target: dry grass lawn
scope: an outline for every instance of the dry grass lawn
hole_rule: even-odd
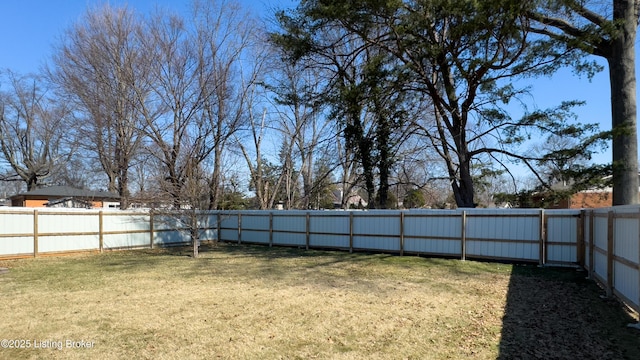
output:
[[[217,359],[453,359],[640,358],[640,331],[625,327],[633,319],[616,301],[600,299],[601,290],[575,269],[558,270],[480,262],[361,254],[222,244],[202,248],[200,259],[189,258],[189,249],[127,251],[68,257],[27,259],[0,262],[10,272],[0,275],[0,339],[21,340],[25,349],[0,348],[0,359]],[[68,340],[93,347],[66,348]]]

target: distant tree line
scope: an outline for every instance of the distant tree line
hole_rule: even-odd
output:
[[[529,90],[514,86],[526,78],[550,75],[564,65],[590,75],[600,69],[586,53],[605,56],[611,65],[612,90],[631,74],[621,75],[616,60],[629,66],[629,54],[617,52],[619,38],[634,38],[638,12],[624,13],[617,0],[611,14],[592,12],[587,3],[569,0],[556,2],[470,1],[370,1],[302,0],[295,9],[273,13],[275,22],[266,24],[232,1],[195,0],[186,15],[159,9],[150,14],[139,14],[129,8],[105,5],[87,10],[54,47],[49,65],[38,74],[19,75],[8,70],[1,72],[0,111],[1,180],[24,182],[30,191],[40,185],[56,183],[91,188],[101,187],[121,195],[121,208],[136,204],[205,209],[274,208],[277,204],[288,209],[347,208],[357,196],[371,208],[442,206],[472,207],[491,204],[493,193],[516,192],[509,164],[517,163],[531,170],[537,182],[529,188],[552,189],[552,184],[570,177],[573,191],[595,184],[602,175],[613,171],[613,184],[622,189],[630,173],[636,172],[635,200],[627,189],[619,193],[616,202],[637,203],[637,159],[627,154],[635,137],[635,113],[614,111],[614,130],[603,134],[595,125],[578,122],[571,109],[581,103],[569,99],[550,109],[523,108],[519,117],[509,111]],[[593,166],[588,159],[612,137],[614,141],[614,166]],[[635,98],[623,100],[615,100],[635,109]]]

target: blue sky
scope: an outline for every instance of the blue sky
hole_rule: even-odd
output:
[[[10,69],[19,73],[36,72],[45,61],[51,52],[51,47],[61,35],[63,31],[77,21],[87,8],[103,3],[103,1],[81,0],[16,0],[0,1],[0,69]],[[532,79],[527,85],[533,86],[533,96],[532,103],[540,108],[552,107],[564,100],[585,100],[587,104],[576,111],[581,122],[590,123],[599,123],[603,130],[610,129],[610,95],[607,71],[600,72],[590,81],[585,78],[578,78],[567,69],[559,72],[551,78]],[[110,0],[111,5],[127,4],[140,12],[149,12],[156,5],[180,11],[185,10],[189,5],[189,1],[163,0],[148,1],[144,0]],[[257,13],[263,13],[274,4],[278,6],[291,6],[297,1],[289,0],[243,0],[240,2],[252,7]],[[610,162],[610,150],[597,156],[594,161],[599,163]]]
[[[51,53],[51,47],[61,35],[64,30],[69,27],[81,17],[87,9],[101,4],[108,3],[115,5],[127,5],[142,13],[147,13],[151,11],[157,6],[178,11],[186,11],[191,1],[185,0],[66,0],[4,0],[0,2],[0,69],[10,69],[20,73],[35,72]],[[275,4],[279,7],[294,4],[293,0],[238,0],[259,14],[264,12]]]

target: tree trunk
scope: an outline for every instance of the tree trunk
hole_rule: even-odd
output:
[[[620,33],[612,40],[612,53],[608,58],[611,92],[613,143],[613,205],[637,204],[639,190],[637,132],[635,58],[635,45],[637,26],[637,18],[634,0],[615,0],[614,5],[614,21],[620,20],[622,24]]]
[[[473,180],[470,169],[470,162],[467,156],[460,156],[460,163],[459,178],[458,190],[456,196],[456,203],[459,208],[475,208],[474,197],[474,187]]]
[[[33,191],[37,189],[37,178],[36,176],[32,176],[28,178],[26,182],[27,182],[27,191]]]
[[[199,254],[199,236],[198,219],[197,210],[193,209],[189,211],[191,216],[190,233],[193,246],[193,259],[198,258]]]
[[[118,180],[118,192],[120,196],[120,208],[124,210],[124,209],[128,209],[129,205],[129,200],[128,177],[128,168],[124,167],[120,171],[120,176]]]
[[[363,170],[363,174],[365,179],[365,186],[367,194],[368,200],[368,208],[373,209],[377,208],[375,196],[375,190],[373,168],[373,160],[371,157],[371,153],[370,146],[368,141],[362,138],[359,142],[359,145]]]
[[[388,195],[389,191],[389,175],[392,165],[391,153],[389,143],[390,131],[387,119],[381,120],[378,126],[378,148],[380,152],[379,166],[379,181],[378,198],[379,202],[378,204],[379,208],[385,209],[389,207]]]

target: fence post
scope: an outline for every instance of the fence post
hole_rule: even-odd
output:
[[[38,251],[38,210],[34,210],[33,217],[33,239],[34,243],[33,248],[33,258],[37,257]]]
[[[272,247],[273,245],[273,213],[271,210],[269,213],[269,246]]]
[[[594,210],[590,210],[589,225],[589,270],[588,275],[590,279],[593,279],[594,267],[594,256],[595,242],[594,244],[595,238],[594,231],[595,215]]]
[[[98,214],[99,218],[99,250],[101,254],[103,251],[104,241],[103,232],[104,234],[103,216],[103,212],[101,209]]]
[[[467,214],[466,210],[462,210],[461,227],[461,260],[465,261],[466,259],[466,238],[467,218]]]
[[[404,254],[404,232],[405,216],[404,211],[400,211],[400,256],[403,256]]]
[[[349,211],[349,252],[352,253],[353,253],[353,211]]]
[[[154,214],[153,210],[150,210],[149,215],[149,227],[150,239],[149,237],[150,245],[150,249],[153,249],[154,247]]]
[[[611,209],[608,214],[607,237],[607,281],[606,290],[607,296],[611,296],[613,293],[613,287],[614,276],[613,272],[614,242],[615,231],[614,224],[614,213]]]
[[[578,265],[584,268],[585,264],[585,250],[584,221],[586,210],[581,210],[577,221],[576,244],[576,252],[577,250],[576,258]]]
[[[238,211],[237,215],[238,219],[238,244],[241,244],[242,236],[242,214]]]
[[[540,209],[540,220],[539,229],[540,233],[539,254],[539,266],[543,266],[546,262],[546,222],[545,218],[544,209]]]
[[[305,217],[306,226],[306,250],[309,250],[310,246],[310,214],[307,210]]]
[[[217,225],[216,223],[217,231],[217,237],[216,242],[221,242],[221,213],[219,209],[216,216],[217,218]]]

